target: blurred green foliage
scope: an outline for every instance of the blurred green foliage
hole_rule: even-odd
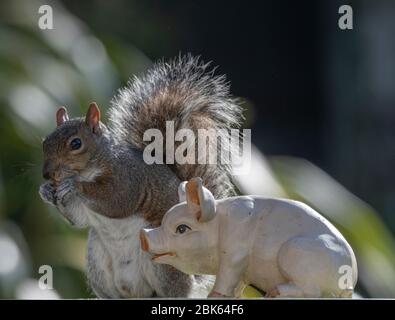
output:
[[[41,139],[54,128],[54,115],[58,105],[67,105],[72,116],[82,115],[91,100],[97,101],[104,111],[114,93],[130,76],[146,69],[151,63],[135,46],[108,37],[99,39],[91,33],[89,27],[65,10],[59,3],[55,3],[57,26],[54,30],[41,31],[37,26],[37,10],[41,1],[4,1],[0,6],[0,94],[0,298],[47,297],[78,298],[93,297],[85,281],[84,269],[86,230],[75,230],[64,222],[56,211],[42,202],[37,193],[41,180]],[[254,176],[237,177],[236,182],[241,192],[277,196],[283,196],[301,199],[314,207],[339,227],[356,251],[360,273],[358,290],[365,296],[386,297],[395,297],[395,246],[393,238],[375,210],[346,190],[318,168],[304,160],[286,157],[266,159],[258,150],[253,149],[252,170]],[[54,295],[34,290],[34,284],[40,276],[38,270],[41,265],[53,266],[54,278]]]

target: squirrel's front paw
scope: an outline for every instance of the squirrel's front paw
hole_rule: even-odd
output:
[[[50,204],[55,206],[56,204],[56,200],[55,196],[56,190],[52,183],[50,182],[46,182],[40,186],[39,190],[39,194],[43,201]]]
[[[77,195],[76,182],[73,178],[68,178],[60,182],[60,183],[55,193],[55,202],[57,206],[62,206],[60,207],[66,208],[75,197]]]

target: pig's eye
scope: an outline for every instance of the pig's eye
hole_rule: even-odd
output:
[[[186,232],[189,228],[190,231],[192,229],[188,226],[184,224],[180,224],[182,225],[178,225],[176,229],[176,233],[182,234]]]

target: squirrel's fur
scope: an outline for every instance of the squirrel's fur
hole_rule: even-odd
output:
[[[143,134],[147,129],[156,128],[160,130],[165,139],[165,121],[174,121],[175,132],[181,129],[215,129],[218,136],[222,133],[221,129],[239,128],[241,119],[241,109],[236,100],[229,95],[229,87],[224,76],[214,76],[215,69],[209,70],[210,64],[202,62],[197,57],[187,56],[180,56],[168,62],[159,62],[142,77],[135,77],[129,82],[127,87],[120,90],[117,96],[113,99],[110,111],[110,130],[119,140],[128,141],[138,148],[143,149],[149,142],[143,140]],[[228,162],[219,161],[214,165],[180,165],[170,166],[180,180],[185,181],[197,176],[201,177],[205,186],[209,188],[216,197],[228,196],[234,192],[230,177],[230,167]],[[229,137],[220,138],[221,143],[227,143]],[[225,148],[232,152],[228,143]]]
[[[153,263],[149,255],[141,250],[139,242],[139,230],[144,227],[158,225],[164,213],[177,202],[177,189],[180,182],[200,175],[204,184],[218,198],[231,195],[234,191],[231,181],[229,164],[222,161],[212,164],[157,164],[149,165],[143,161],[143,150],[148,142],[143,141],[143,133],[149,129],[159,129],[165,138],[166,121],[174,121],[174,131],[184,128],[195,132],[199,129],[214,129],[217,133],[225,134],[230,128],[239,128],[241,117],[241,108],[229,94],[229,89],[223,77],[216,77],[207,65],[190,56],[180,57],[168,62],[158,62],[143,77],[136,77],[114,98],[109,113],[110,123],[108,129],[100,120],[100,112],[95,104],[91,105],[85,118],[68,119],[67,112],[64,108],[58,109],[57,118],[58,126],[43,142],[44,157],[43,176],[48,181],[40,187],[40,194],[44,201],[56,206],[65,218],[77,226],[90,228],[88,241],[87,262],[88,279],[95,293],[101,297],[145,297],[154,295],[163,296],[193,296],[197,291],[210,285],[210,281],[203,277],[188,276],[168,266]],[[233,153],[228,137],[224,138],[219,146]],[[73,150],[70,143],[76,138],[80,139],[81,147]]]

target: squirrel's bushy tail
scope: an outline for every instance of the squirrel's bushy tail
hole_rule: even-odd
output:
[[[208,139],[208,149],[217,148],[222,144],[221,149],[233,153],[232,146],[229,142],[229,136],[224,136],[231,129],[239,129],[243,110],[229,94],[229,88],[224,76],[214,76],[214,70],[197,58],[189,56],[180,56],[168,62],[161,61],[157,63],[142,76],[131,79],[126,87],[121,89],[113,101],[110,111],[110,127],[117,138],[131,143],[138,148],[142,149],[152,141],[143,141],[144,132],[149,129],[159,129],[162,133],[164,143],[163,148],[164,159],[166,159],[166,121],[174,121],[174,130],[191,129],[195,134],[195,152],[197,148],[197,129],[214,129],[219,139]],[[230,178],[231,168],[228,161],[219,161],[215,164],[198,164],[197,155],[194,163],[169,165],[181,181],[186,180],[199,175],[205,184],[217,198],[228,196],[233,193],[233,186]],[[218,146],[214,145],[219,141]]]

